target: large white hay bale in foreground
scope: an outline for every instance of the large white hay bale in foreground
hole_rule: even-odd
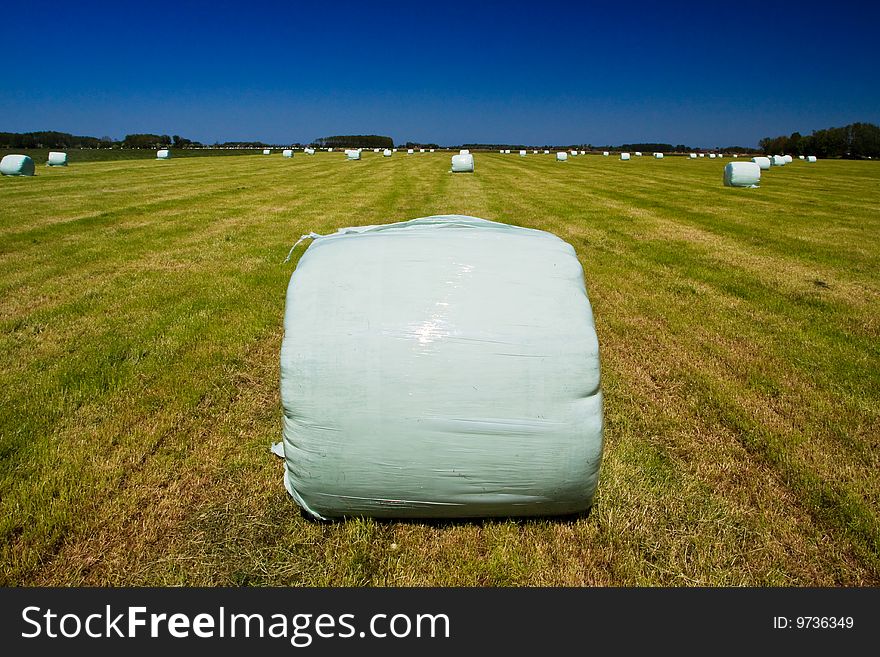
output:
[[[630,153],[626,152],[622,152],[620,155],[620,160],[625,161],[630,160]]]
[[[167,149],[161,149],[157,151],[156,155],[157,159],[163,160],[165,159],[169,159],[171,158],[171,154],[169,150]]]
[[[654,158],[657,159],[663,159],[664,155],[663,153],[657,152],[658,153],[654,153]]]
[[[292,158],[293,156],[293,151],[290,149],[284,149],[282,152],[282,157],[288,158]]]
[[[779,155],[774,155],[770,158],[771,160],[771,166],[785,166],[786,162],[784,157]]]
[[[7,176],[35,176],[35,165],[32,158],[26,155],[20,154],[9,154],[0,159],[0,174]]]
[[[392,151],[389,149],[384,149],[383,154],[384,157],[391,157],[392,155]]]
[[[568,157],[568,153],[564,152],[557,152],[556,156],[556,160],[559,161],[563,162],[567,161]]]
[[[527,153],[525,150],[520,150],[519,152],[519,156],[522,157],[526,157]]]
[[[271,150],[269,149],[264,149],[262,152],[263,155],[269,155],[271,154]]]
[[[771,160],[767,157],[760,156],[752,157],[752,162],[758,165],[761,170],[769,170],[771,166]]]
[[[793,161],[793,157],[790,155],[784,155],[783,157],[785,160],[786,164],[794,162]]]
[[[581,266],[573,247],[549,233],[462,216],[437,216],[389,225],[348,228],[316,239],[300,260],[287,289],[280,371],[286,489],[304,511],[316,517],[472,517],[554,515],[583,512],[592,505],[599,475],[603,438],[603,418],[598,339]]]
[[[815,163],[817,162],[817,158],[818,157],[810,155],[812,156],[807,156],[806,161],[806,162],[811,163]]]
[[[723,181],[725,186],[738,187],[746,187],[753,188],[758,187],[760,181],[761,169],[757,163],[751,162],[730,162],[724,168]]]
[[[460,154],[452,156],[451,161],[451,169],[453,173],[464,172],[473,172],[475,167],[473,154]]]
[[[689,155],[689,159],[697,159],[697,155],[694,153],[690,153]]]
[[[47,164],[49,166],[67,166],[68,162],[68,158],[67,153],[63,152],[57,152],[51,151],[48,153]]]

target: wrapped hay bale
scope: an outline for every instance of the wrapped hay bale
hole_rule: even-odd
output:
[[[156,158],[160,160],[171,159],[171,154],[168,149],[161,149],[157,151]]]
[[[758,188],[761,174],[761,168],[757,163],[751,162],[730,162],[724,168],[723,182],[725,186],[736,187]]]
[[[292,158],[293,156],[293,151],[290,149],[284,149],[282,152],[282,156],[286,158]]]
[[[67,166],[68,162],[68,158],[67,153],[63,152],[55,152],[51,151],[48,153],[47,166]]]
[[[414,154],[414,149],[408,149],[407,152],[407,154],[411,155]]]
[[[758,165],[761,170],[769,170],[771,166],[771,161],[769,158],[761,156],[757,156],[752,158],[752,162]]]
[[[700,158],[704,158],[705,156],[705,154],[704,153],[700,153],[699,156]]]
[[[461,149],[459,152],[460,155],[465,155],[470,154],[470,153],[469,149]]]
[[[622,161],[626,161],[630,160],[630,153],[626,152],[622,152],[620,155],[620,160]]]
[[[806,162],[811,163],[815,163],[817,162],[817,158],[818,157],[810,155],[812,156],[807,156],[806,161]]]
[[[562,162],[563,162],[567,161],[568,157],[568,153],[564,152],[557,152],[556,156],[556,160]]]
[[[635,156],[640,157],[642,156],[642,152],[636,151],[635,154]]]
[[[519,152],[519,156],[522,157],[526,157],[527,153],[525,150],[520,150]]]
[[[263,149],[262,154],[265,155],[269,155],[271,154],[271,150],[269,149]]]
[[[311,148],[305,148],[304,151],[307,155],[314,155],[315,153],[315,149]]]
[[[693,153],[690,153],[689,155],[689,159],[697,159],[697,154]]]
[[[793,157],[790,155],[784,155],[783,158],[784,159],[786,164],[794,162],[793,161]]]
[[[710,159],[714,159],[716,158],[716,154],[712,153],[710,153],[709,156]]]
[[[603,151],[602,155],[605,157],[611,156],[610,155],[609,151]]]
[[[35,176],[35,166],[32,158],[26,155],[18,154],[9,154],[4,156],[0,162],[0,174],[7,176]]]
[[[451,161],[451,171],[455,173],[462,172],[474,172],[474,155],[467,153],[469,154],[460,154],[452,156]]]
[[[664,155],[663,153],[657,152],[658,153],[654,153],[654,158],[657,159],[663,159]]]
[[[785,166],[786,162],[784,157],[779,155],[773,155],[770,159],[772,166]]]
[[[354,149],[345,150],[345,154],[348,160],[361,160],[361,151]]]
[[[401,518],[444,518],[551,515],[583,512],[592,505],[599,475],[603,438],[603,419],[598,340],[581,267],[573,247],[552,234],[464,216],[436,216],[394,224],[341,229],[332,235],[318,236],[300,260],[288,286],[280,360],[285,488],[304,511],[319,519],[358,516]]]
[[[799,158],[799,160],[805,160],[805,156],[804,155],[800,155]]]
[[[550,154],[550,150],[546,150],[546,148],[543,152],[545,153],[543,154]]]
[[[384,149],[383,154],[384,157],[391,157],[392,155],[392,151],[389,149]]]

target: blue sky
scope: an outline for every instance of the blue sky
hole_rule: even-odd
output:
[[[304,141],[332,134],[387,134],[400,143],[408,140],[440,143],[493,142],[538,144],[660,142],[698,146],[755,145],[761,137],[863,121],[880,123],[880,58],[875,44],[880,6],[874,3],[751,2],[520,2],[261,2],[52,2],[7,0],[2,11],[4,65],[0,73],[0,131],[54,130],[119,138],[134,132],[177,134],[200,141],[261,140],[273,143]]]

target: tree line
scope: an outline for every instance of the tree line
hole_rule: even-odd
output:
[[[387,136],[373,135],[338,135],[315,139],[314,145],[319,147],[344,148],[391,148],[394,146],[393,139]]]
[[[797,131],[788,136],[768,137],[760,140],[759,145],[765,154],[814,155],[825,158],[880,158],[880,126],[868,123],[854,123],[838,128],[830,128],[818,130],[807,136],[803,136]]]
[[[112,146],[112,140],[87,136],[78,136],[67,133],[52,131],[40,131],[23,133],[0,132],[0,147],[22,149],[57,148],[108,148]]]

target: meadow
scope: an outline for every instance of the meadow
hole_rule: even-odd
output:
[[[449,174],[449,153],[374,155],[349,163],[341,153],[285,158],[275,155],[88,161],[72,156],[69,168],[38,167],[35,178],[0,178],[0,585],[441,585],[878,586],[880,576],[880,166],[872,162],[799,162],[764,172],[759,190],[722,187],[723,161],[580,156],[558,164],[551,155],[476,154],[476,174]],[[282,485],[283,463],[268,450],[280,437],[279,358],[286,287],[303,245],[285,265],[286,253],[301,234],[452,212],[551,231],[573,244],[583,265],[600,341],[606,422],[605,448],[596,504],[589,515],[574,518],[467,522],[391,522],[362,519],[320,524],[303,518]]]

